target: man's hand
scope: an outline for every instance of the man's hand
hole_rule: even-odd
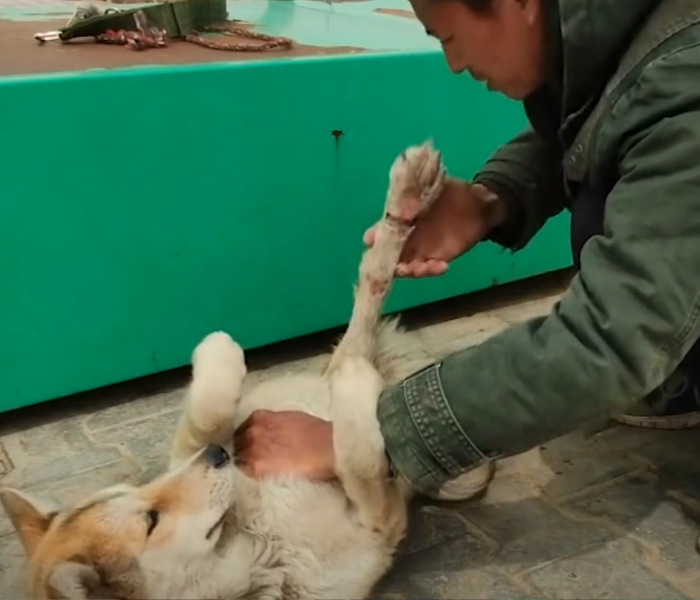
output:
[[[293,411],[273,411],[262,410],[253,412],[235,433],[236,460],[249,475],[258,478],[279,475],[291,474],[318,481],[326,481],[335,478],[335,467],[332,423],[301,412]]]
[[[473,185],[449,178],[441,195],[426,213],[419,218],[414,230],[404,246],[396,273],[400,277],[420,277],[441,275],[447,271],[449,262],[460,256],[486,237],[490,231],[505,219],[505,208],[500,200],[485,187],[478,184]],[[366,246],[370,246],[375,242],[375,225],[365,233],[363,240]]]

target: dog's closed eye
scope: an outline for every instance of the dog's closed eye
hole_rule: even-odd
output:
[[[147,536],[150,536],[156,528],[159,522],[159,515],[158,511],[154,510],[150,510],[146,512],[147,526],[148,524],[147,532]]]

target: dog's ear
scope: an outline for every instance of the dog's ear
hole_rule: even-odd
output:
[[[129,599],[146,598],[143,574],[134,559],[124,561],[118,560],[106,564],[117,570],[115,572],[107,571],[105,562],[99,565],[89,565],[72,560],[62,562],[53,567],[44,584],[47,593],[46,597],[57,598],[64,600],[85,600],[89,598],[97,598],[108,600],[115,598]]]
[[[88,598],[92,592],[99,590],[102,586],[101,580],[95,569],[89,566],[75,562],[63,562],[55,566],[46,582],[55,597],[67,600],[83,600]]]
[[[52,510],[38,501],[12,488],[0,488],[0,501],[18,535],[28,557],[32,556],[37,546],[49,528],[58,511]]]

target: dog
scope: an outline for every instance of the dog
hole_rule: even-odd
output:
[[[440,195],[447,175],[440,154],[429,141],[406,149],[391,166],[384,214],[378,223],[375,243],[362,254],[351,317],[344,334],[321,371],[283,375],[249,390],[243,388],[247,370],[242,349],[226,332],[212,332],[192,351],[192,376],[172,444],[168,472],[143,486],[119,485],[97,492],[69,509],[53,509],[13,488],[0,489],[0,499],[28,556],[28,593],[35,599],[206,599],[239,598],[266,600],[365,599],[389,568],[407,529],[409,503],[415,492],[404,479],[390,475],[376,413],[378,399],[385,386],[397,383],[435,361],[416,334],[400,328],[396,318],[382,318],[382,304],[391,287],[401,251],[416,222]],[[332,422],[337,480],[319,483],[292,476],[255,480],[236,467],[233,445],[234,430],[256,409],[303,411]],[[490,462],[445,485],[437,495],[443,499],[465,499],[481,493],[488,485],[494,469]]]

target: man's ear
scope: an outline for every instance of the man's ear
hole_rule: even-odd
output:
[[[0,489],[0,503],[3,507],[19,537],[28,557],[32,556],[38,544],[46,533],[58,512],[50,509],[38,501],[12,488],[5,487]]]

